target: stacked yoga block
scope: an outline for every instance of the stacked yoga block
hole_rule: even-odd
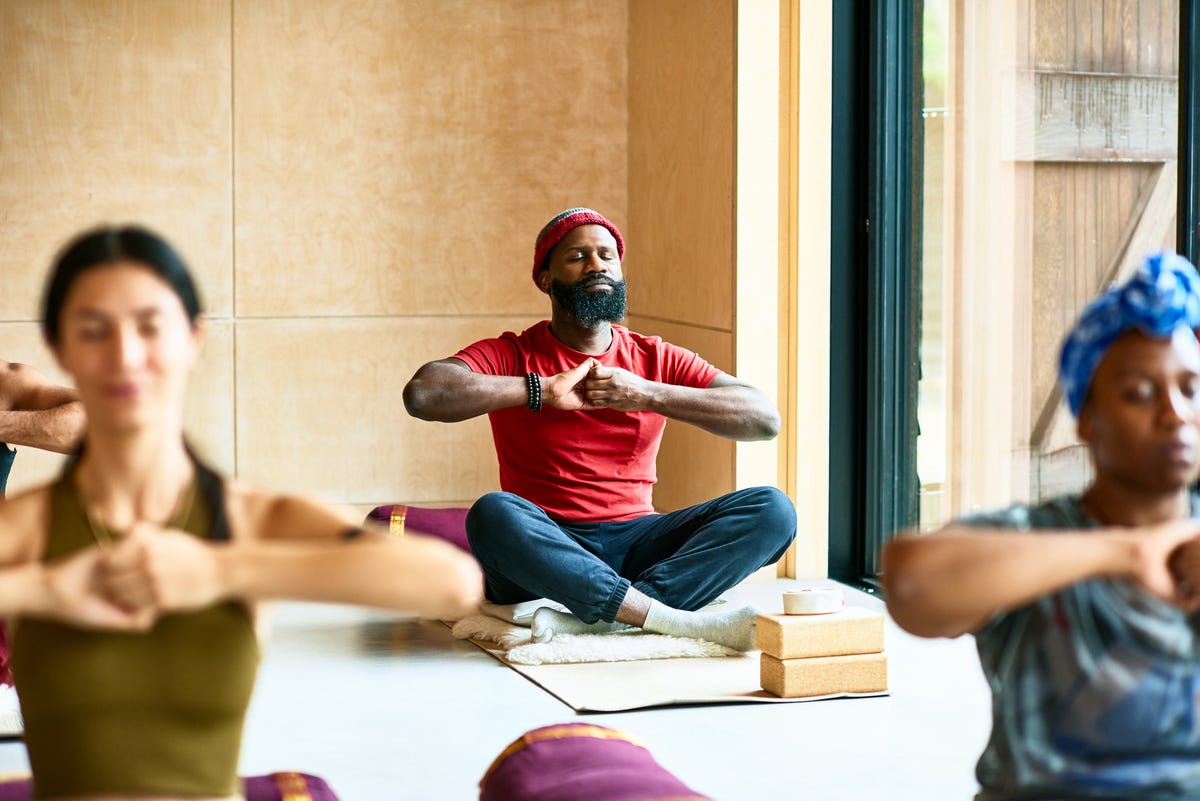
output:
[[[863,608],[842,606],[838,611],[823,613],[759,615],[757,619],[757,647],[761,650],[760,677],[762,689],[775,695],[788,698],[859,693],[885,692],[887,688],[887,658],[884,652],[884,614]]]

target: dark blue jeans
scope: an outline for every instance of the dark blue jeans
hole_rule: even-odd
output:
[[[754,571],[782,557],[796,532],[796,511],[788,496],[773,487],[754,487],[678,511],[619,522],[574,523],[551,520],[540,507],[514,494],[501,492],[487,493],[471,507],[465,524],[471,547],[485,574],[487,599],[502,605],[544,597],[560,602],[584,622],[613,621],[630,586],[671,607],[688,610],[701,608]]]

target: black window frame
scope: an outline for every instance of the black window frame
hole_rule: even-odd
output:
[[[915,211],[913,153],[919,146],[913,135],[914,82],[913,3],[906,0],[851,0],[833,5],[833,46],[831,248],[829,576],[875,589],[879,550],[887,534],[916,520],[916,327],[920,319],[915,269],[917,240],[911,235]]]

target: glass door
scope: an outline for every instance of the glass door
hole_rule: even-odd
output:
[[[922,56],[919,155],[914,171],[920,198],[916,233],[921,265],[917,461],[921,529],[933,530],[959,514],[1076,491],[1088,481],[1090,465],[1056,385],[1058,347],[1078,311],[1109,283],[1125,278],[1150,250],[1176,247],[1180,12],[1178,0],[923,0],[916,25]]]

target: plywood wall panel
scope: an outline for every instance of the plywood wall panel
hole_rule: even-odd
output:
[[[253,316],[516,313],[540,313],[545,301],[527,278],[535,234],[554,213],[572,205],[595,205],[622,225],[626,218],[626,3],[582,0],[424,0],[314,3],[295,0],[240,0],[235,6],[237,249],[238,313]]]
[[[406,415],[401,395],[404,384],[424,361],[449,355],[474,340],[525,327],[533,320],[514,318],[410,318],[242,320],[238,324],[236,340],[238,401],[237,412],[237,444],[239,473],[251,481],[344,504],[371,504],[402,500],[425,504],[474,497],[499,487],[496,461],[486,416],[451,425],[421,421]]]
[[[37,301],[51,256],[70,235],[101,221],[140,221],[159,229],[190,258],[208,292],[207,303],[216,313],[230,314],[232,291],[230,92],[230,9],[227,3],[162,0],[135,3],[118,0],[46,0],[0,3],[0,210],[5,246],[0,252],[0,320],[30,320],[36,317]]]
[[[235,439],[234,322],[227,320],[207,320],[205,337],[200,355],[191,377],[186,400],[184,425],[187,436],[198,452],[211,464],[223,472],[232,475],[236,470]]]
[[[735,4],[729,0],[661,0],[631,4],[629,33],[629,211],[627,270],[631,310],[673,321],[729,331],[733,330],[735,115],[734,98]]]
[[[658,460],[658,482],[654,491],[654,505],[660,511],[674,510],[717,497],[734,489],[734,443],[685,423],[669,420]],[[730,372],[733,359],[733,338],[731,334],[688,326],[661,322],[653,319],[631,316],[627,325],[641,333],[659,336],[672,343],[695,351],[719,369]]]

